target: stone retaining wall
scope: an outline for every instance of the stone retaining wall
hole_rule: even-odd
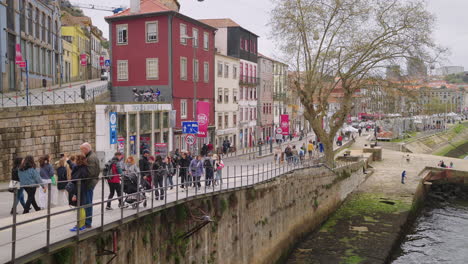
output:
[[[41,155],[48,154],[51,156],[53,162],[58,159],[60,153],[77,153],[79,150],[79,145],[88,140],[94,147],[95,139],[95,108],[93,104],[69,104],[65,105],[58,105],[29,107],[5,108],[0,111],[0,181],[10,180],[12,162],[16,156],[20,156],[33,155],[37,160]]]
[[[326,168],[303,169],[294,171],[264,183],[229,191],[221,192],[190,200],[178,205],[170,204],[167,208],[130,221],[124,220],[123,224],[108,231],[61,249],[42,259],[48,263],[107,263],[113,255],[100,256],[104,249],[111,250],[113,246],[113,233],[117,234],[117,253],[112,263],[138,264],[143,263],[221,263],[225,264],[258,263],[274,263],[287,256],[289,251],[301,237],[315,229],[341,204],[343,200],[365,180],[365,176],[362,172],[363,161],[348,167],[339,169],[336,174]],[[215,220],[185,240],[183,237],[185,233],[200,223],[199,218],[205,213]]]

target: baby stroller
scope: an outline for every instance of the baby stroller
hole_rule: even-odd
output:
[[[145,208],[147,204],[147,200],[145,195],[142,191],[144,190],[144,186],[138,186],[138,179],[136,175],[132,174],[128,175],[124,175],[123,178],[123,182],[124,186],[123,190],[126,195],[127,195],[124,202],[131,206],[134,209],[138,207],[141,202]],[[140,191],[139,193],[137,192]]]

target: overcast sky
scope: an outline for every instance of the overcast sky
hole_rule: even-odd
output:
[[[259,52],[271,57],[279,59],[277,50],[275,50],[275,44],[273,40],[269,39],[270,28],[268,24],[271,5],[270,0],[204,0],[204,2],[199,2],[196,0],[178,0],[181,4],[181,13],[197,19],[204,18],[231,18],[245,28],[260,36],[259,43]],[[435,30],[435,37],[439,44],[449,48],[451,52],[448,62],[444,62],[445,65],[457,65],[464,66],[468,71],[468,0],[427,0],[429,4],[428,6],[430,11],[436,14],[437,18],[437,27]],[[104,32],[104,36],[108,36],[108,26],[104,19],[105,16],[113,15],[111,12],[83,9],[84,13],[92,18],[94,24]],[[69,2],[84,4],[94,3],[99,5],[115,7],[120,5],[129,6],[129,0],[72,0]]]

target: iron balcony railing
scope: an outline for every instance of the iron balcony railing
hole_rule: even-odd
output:
[[[240,75],[239,84],[241,85],[245,85],[252,86],[259,85],[260,82],[260,78],[244,75]]]
[[[284,93],[279,93],[275,92],[273,95],[273,100],[276,101],[281,101],[286,99],[287,98],[286,93],[282,92]]]
[[[305,158],[286,158],[277,162],[258,163],[254,165],[247,165],[227,166],[222,169],[222,176],[216,180],[216,171],[214,175],[215,179],[204,177],[196,177],[189,174],[185,177],[183,171],[190,172],[189,168],[176,168],[175,176],[160,178],[159,182],[153,178],[153,185],[148,186],[142,175],[151,175],[155,177],[160,171],[153,171],[141,172],[136,175],[129,174],[113,175],[99,178],[99,182],[94,189],[94,198],[92,202],[81,203],[81,192],[76,192],[76,206],[61,206],[53,207],[51,190],[56,188],[51,182],[44,185],[21,186],[21,188],[28,187],[39,187],[39,192],[46,188],[47,198],[47,208],[35,213],[31,213],[24,215],[19,215],[14,205],[11,217],[0,219],[0,234],[0,261],[4,263],[9,261],[13,262],[21,262],[32,256],[36,252],[42,253],[65,246],[70,241],[79,241],[83,234],[87,232],[86,237],[104,232],[116,227],[122,222],[149,214],[191,199],[200,195],[213,194],[229,190],[234,190],[265,182],[296,169],[313,168],[320,170],[333,170],[358,162],[341,162],[333,169],[321,163],[321,159],[318,155]],[[109,189],[105,182],[115,176],[121,181],[120,190],[122,195],[108,199]],[[69,230],[74,226],[82,226],[86,217],[79,210],[87,208],[94,208],[92,216],[87,216],[93,220],[93,227],[82,230],[78,229],[73,231]],[[120,200],[123,205],[116,210],[106,210],[106,203]],[[79,179],[57,183],[73,182],[77,191],[88,179]],[[18,187],[12,190],[10,203],[18,204]],[[321,173],[313,173],[310,177],[323,177]],[[0,193],[5,193],[9,189],[0,189]],[[168,180],[173,177],[172,183]]]
[[[0,93],[0,108],[11,107],[34,106],[46,105],[69,104],[82,103],[88,101],[95,101],[96,98],[108,91],[107,85],[103,85],[98,87],[89,89],[69,88],[65,88],[59,91],[47,91],[23,93],[19,92],[15,93]]]

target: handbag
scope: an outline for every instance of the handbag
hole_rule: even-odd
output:
[[[8,188],[8,191],[13,193],[15,189],[19,188],[19,181],[11,180],[10,180]]]
[[[55,176],[54,174],[51,178],[51,181],[52,185],[55,185],[53,186],[57,185],[57,181]]]

